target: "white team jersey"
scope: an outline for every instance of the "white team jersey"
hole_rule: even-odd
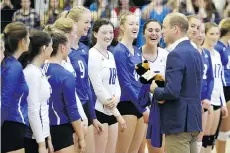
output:
[[[88,119],[87,118],[87,117],[85,113],[81,102],[77,94],[77,92],[75,92],[76,99],[77,103],[78,111],[80,115],[82,120]],[[62,66],[63,67],[74,75],[74,77],[76,77],[76,73],[71,63],[70,64],[70,60],[68,56],[67,58],[67,62],[63,60],[61,64]]]
[[[117,71],[115,61],[113,54],[108,51],[107,50],[108,56],[108,58],[102,55],[99,51],[94,48],[90,48],[89,52],[88,71],[91,82],[97,98],[95,106],[95,109],[103,113],[108,115],[112,115],[111,111],[108,109],[104,108],[104,104],[108,104],[110,100],[114,95],[119,103],[121,92],[120,86],[118,80]]]
[[[217,106],[226,105],[226,102],[223,91],[223,87],[222,80],[223,70],[220,54],[215,50],[214,51],[215,55],[211,55],[212,64],[214,76],[214,86],[211,97],[211,104]]]
[[[27,98],[28,106],[28,115],[30,126],[32,130],[33,134],[31,138],[36,139],[37,142],[41,142],[45,140],[45,138],[49,136],[50,135],[49,116],[49,106],[47,101],[49,100],[51,93],[51,87],[42,69],[33,65],[34,64],[28,64],[26,68],[23,70],[25,77],[25,79],[29,88],[29,94]]]
[[[160,75],[165,76],[166,65],[167,57],[169,53],[168,51],[159,47],[158,46],[157,56],[155,60],[153,61],[148,61],[150,65],[150,70],[155,73],[162,74]],[[145,60],[144,57],[142,58],[143,62]]]
[[[150,70],[154,73],[161,74],[164,78],[165,76],[166,65],[167,57],[169,53],[168,51],[162,48],[158,47],[157,54],[157,56],[155,60],[153,61],[148,61],[148,62],[150,65]],[[151,92],[150,95],[151,99],[150,97],[151,100],[153,95]],[[142,57],[142,61],[146,60],[144,59],[146,58]]]

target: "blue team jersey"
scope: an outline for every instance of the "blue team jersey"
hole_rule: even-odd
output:
[[[89,95],[88,91],[90,88],[89,84],[88,69],[88,47],[83,44],[84,43],[79,43],[79,48],[76,50],[72,48],[70,53],[69,56],[70,61],[76,73],[76,91],[78,95],[80,100],[81,100],[82,104],[85,104],[88,100],[89,102]]]
[[[86,104],[88,102],[89,109],[88,112],[92,120],[96,118],[95,110],[94,112],[94,106],[95,102],[93,98],[93,94],[92,93],[88,75],[88,56],[89,48],[85,45],[83,43],[79,42],[79,48],[76,50],[72,48],[70,53],[69,56],[70,61],[76,73],[76,91],[80,100],[82,103],[82,105]]]
[[[136,72],[135,69],[135,65],[141,63],[142,63],[142,55],[140,49],[134,47],[134,55],[132,55],[126,46],[121,43],[118,43],[114,49],[113,52],[116,64],[118,77],[121,88],[121,94],[120,101],[122,102],[127,101],[131,101],[137,108],[141,113],[145,111],[146,109],[139,106],[138,103],[138,98],[142,85],[139,81],[139,77]]]
[[[12,56],[11,57],[7,57],[3,62],[1,66],[1,123],[2,123],[7,120],[8,121],[13,121],[21,123],[28,125],[28,119],[27,121],[28,113],[28,106],[26,102],[26,99],[28,95],[29,90],[26,82],[25,79],[23,71],[22,66],[19,61]]]
[[[226,86],[230,86],[230,46],[226,46],[220,41],[218,41],[215,47],[216,50],[220,53],[222,65],[223,65],[224,73],[223,78],[222,76],[223,85]]]
[[[61,65],[52,63],[47,63],[42,66],[42,67],[45,72],[47,79],[48,77],[48,82],[50,83],[52,90],[51,96],[49,100],[49,111],[50,125],[57,125],[69,123],[80,119],[80,116],[78,112],[75,94],[75,79],[72,73],[64,69]]]
[[[202,61],[204,66],[203,75],[202,85],[201,94],[201,100],[202,100],[206,99],[211,100],[211,95],[213,90],[214,84],[213,68],[212,67],[211,57],[209,51],[205,49],[202,50],[201,58],[202,56]]]

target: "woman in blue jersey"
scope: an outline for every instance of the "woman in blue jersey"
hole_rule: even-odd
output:
[[[66,70],[61,66],[62,60],[66,59],[69,53],[70,48],[69,43],[67,36],[64,32],[57,30],[52,30],[48,33],[50,33],[53,43],[52,48],[53,46],[53,51],[51,54],[51,58],[43,65],[43,69],[49,82],[51,86],[52,90],[51,96],[49,100],[49,108],[50,126],[50,130],[54,151],[58,153],[72,153],[76,152],[74,145],[73,137],[73,133],[76,133],[76,139],[78,142],[78,146],[79,152],[83,152],[85,149],[85,142],[83,132],[81,125],[81,119],[77,109],[76,99],[75,92],[75,86],[76,82],[74,76],[70,72]]]
[[[5,49],[4,44],[4,36],[5,35],[1,34],[1,38],[0,39],[1,39],[0,46],[0,50],[1,54],[0,52],[1,59],[1,63],[4,58],[5,57],[4,54]]]
[[[203,109],[202,120],[202,124],[203,132],[200,133],[198,139],[197,146],[198,151],[199,153],[203,144],[203,147],[207,147],[206,137],[207,138],[209,138],[210,128],[211,124],[210,119],[213,108],[210,101],[214,83],[213,72],[210,54],[207,50],[202,49],[202,47],[201,47],[204,42],[205,36],[205,26],[202,22],[197,16],[193,15],[189,16],[188,17],[189,24],[188,35],[189,39],[194,43],[195,43],[198,49],[202,56],[202,60],[204,65],[204,70],[202,87],[201,100],[202,105]],[[204,134],[205,135],[203,143],[202,142],[203,138]],[[208,123],[208,118],[210,118]]]
[[[96,153],[115,153],[118,133],[118,128],[117,121],[121,126],[122,132],[125,130],[126,126],[125,122],[120,113],[116,108],[117,104],[120,100],[121,91],[117,76],[116,64],[112,53],[108,51],[108,47],[111,43],[113,39],[114,35],[113,31],[114,29],[113,24],[109,21],[105,19],[100,19],[95,21],[93,28],[92,41],[94,45],[89,51],[89,60],[88,69],[90,80],[92,84],[94,90],[97,97],[95,107],[97,119],[103,124],[103,134],[99,135],[95,135],[95,143]]]
[[[22,53],[28,51],[30,41],[28,32],[24,24],[19,22],[14,22],[7,25],[4,30],[5,53],[5,58],[1,65],[1,113],[1,146],[2,152],[9,152],[14,151],[17,153],[24,153],[24,138],[26,126],[24,125],[28,125],[27,120],[28,111],[27,106],[26,99],[28,95],[28,88],[23,72],[22,66],[18,60]]]
[[[86,151],[86,153],[91,153],[95,152],[94,137],[94,127],[96,128],[96,132],[101,135],[102,129],[102,125],[96,118],[94,107],[95,102],[93,100],[91,89],[89,82],[88,71],[88,52],[89,48],[81,42],[79,41],[82,36],[87,36],[89,30],[91,26],[91,13],[87,8],[80,6],[77,7],[73,8],[70,10],[62,13],[62,17],[66,17],[71,19],[74,20],[78,30],[77,29],[76,36],[77,36],[72,45],[71,48],[69,55],[70,62],[72,65],[76,73],[76,91],[81,101],[87,117],[88,117],[88,133],[86,139],[87,146]]]
[[[211,58],[209,51],[201,47],[204,42],[205,36],[205,26],[197,16],[189,16],[188,19],[189,23],[188,36],[192,42],[194,42],[197,46],[199,52],[201,53],[204,66],[204,70],[202,86],[201,101],[203,109],[202,120],[202,124],[203,132],[201,132],[198,139],[197,146],[198,151],[199,153],[203,144],[204,149],[205,147],[206,149],[208,142],[208,138],[210,138],[210,131],[213,109],[211,105],[211,95],[213,90],[214,82],[213,72]]]
[[[29,94],[25,102],[28,103],[28,114],[29,126],[26,130],[25,139],[25,153],[48,153],[47,147],[51,152],[53,149],[50,134],[49,120],[49,116],[48,112],[49,106],[47,102],[50,97],[51,92],[51,88],[45,75],[41,67],[45,60],[49,59],[52,52],[52,42],[51,38],[48,33],[43,32],[39,31],[34,31],[30,37],[30,41],[29,52],[24,52],[19,59],[24,69],[23,71],[25,76],[25,79],[29,88]]]
[[[70,42],[70,44],[73,44],[75,39],[76,39],[76,33],[77,29],[76,25],[75,25],[73,20],[69,18],[58,18],[53,25],[50,25],[46,26],[46,29],[52,30],[53,29],[57,29],[62,31],[66,33]],[[88,120],[84,111],[82,105],[81,101],[80,101],[78,96],[76,92],[76,97],[78,109],[79,112],[82,120],[82,124],[84,127],[84,135],[88,134],[87,133],[88,125]],[[72,64],[68,61],[70,61],[68,57],[66,58],[68,59],[63,60],[61,65],[66,69],[69,70],[76,78],[76,74],[73,68],[72,69]],[[76,83],[78,83],[77,81]],[[70,46],[71,48],[71,45]]]
[[[147,21],[144,25],[143,30],[143,34],[145,38],[146,42],[141,48],[143,59],[148,61],[150,65],[150,69],[153,73],[160,74],[165,77],[165,72],[167,56],[169,52],[162,48],[158,47],[158,45],[162,36],[162,32],[161,30],[162,28],[160,22],[154,19],[152,19]],[[162,142],[162,138],[160,138],[155,135],[152,134],[156,132],[160,133],[160,129],[156,129],[155,125],[160,124],[160,118],[157,118],[157,114],[156,116],[155,113],[159,113],[158,106],[155,106],[155,103],[152,103],[152,105],[150,111],[149,121],[148,121],[144,123],[148,123],[147,138],[147,142],[149,153],[163,153],[165,149],[161,146]],[[157,122],[152,122],[155,121]]]
[[[220,38],[215,47],[215,48],[220,54],[223,67],[224,71],[223,83],[224,87],[224,93],[227,104],[228,114],[230,115],[230,20],[228,17],[227,19],[223,19],[219,25],[220,31]],[[230,133],[230,116],[227,117],[228,118],[223,118],[221,122],[220,130],[217,141],[216,145],[217,153],[225,153],[226,151],[226,142],[229,137]]]
[[[211,153],[211,151],[213,147],[215,138],[215,134],[218,129],[219,119],[220,121],[221,110],[222,112],[222,117],[224,118],[228,116],[227,108],[226,107],[226,103],[223,91],[222,76],[223,75],[222,66],[220,55],[214,48],[214,47],[218,40],[219,39],[220,31],[218,27],[219,26],[214,23],[206,23],[205,26],[205,36],[206,34],[205,40],[203,46],[202,46],[204,51],[205,50],[209,52],[210,53],[213,71],[214,83],[213,90],[211,94],[210,100],[213,107],[213,112],[209,114],[206,127],[204,132],[202,148],[201,152]],[[205,72],[207,68],[205,66],[204,68],[204,72]]]
[[[68,35],[68,38],[70,43],[70,47],[72,47],[74,45],[76,38],[77,27],[73,20],[69,18],[58,18],[60,19],[56,20],[54,24],[46,27],[51,29],[55,28],[60,30],[64,32]],[[82,103],[80,100],[78,95],[76,91],[76,99],[77,103],[78,111],[81,117],[82,121],[82,127],[83,125],[85,139],[87,138],[88,130],[88,119],[85,113],[83,108]],[[62,61],[61,65],[67,70],[71,72],[74,76],[76,79],[76,73],[70,61],[69,57],[67,57],[67,59]],[[90,107],[92,112],[93,111],[94,111],[93,107]],[[86,113],[88,113],[88,110],[86,110]],[[79,144],[75,143],[76,146]],[[75,83],[78,84],[78,82]]]
[[[121,40],[114,49],[114,56],[116,63],[118,77],[121,88],[121,96],[120,101],[117,107],[122,116],[126,122],[128,128],[122,133],[118,133],[118,138],[116,152],[119,153],[138,152],[144,136],[146,126],[143,119],[148,120],[148,113],[146,109],[139,106],[138,103],[138,97],[142,84],[138,80],[138,76],[135,70],[135,65],[142,62],[142,55],[140,50],[132,45],[133,42],[137,37],[139,30],[139,21],[136,16],[131,13],[126,13],[121,16],[120,21],[120,28]],[[119,126],[119,131],[121,130],[121,126]]]

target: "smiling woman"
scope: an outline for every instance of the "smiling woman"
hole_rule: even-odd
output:
[[[218,132],[218,126],[221,114],[224,119],[227,115],[226,101],[225,99],[223,91],[222,74],[223,76],[221,58],[220,54],[214,49],[214,48],[220,36],[220,31],[219,26],[214,23],[210,23],[210,22],[205,24],[205,32],[206,36],[203,47],[204,48],[209,51],[209,52],[211,56],[211,60],[213,69],[214,85],[213,90],[211,96],[211,112],[210,116],[207,121],[207,126],[210,122],[211,123],[210,128],[206,127],[207,131],[205,131],[205,135],[203,138],[203,147],[202,149],[207,153],[211,153],[212,148],[214,144],[215,136],[217,130]],[[220,113],[222,110],[222,114]]]
[[[142,54],[139,48],[134,47],[132,44],[137,35],[139,31],[139,19],[132,13],[128,12],[120,16],[120,42],[116,46],[113,51],[114,56],[116,63],[118,78],[120,83],[121,89],[121,95],[120,102],[117,107],[127,124],[127,130],[123,133],[119,133],[118,136],[116,151],[118,153],[138,152],[142,141],[144,137],[144,131],[146,127],[143,117],[148,118],[148,113],[146,109],[139,106],[138,101],[138,96],[142,85],[138,80],[138,76],[135,70],[135,65],[142,62]]]
[[[142,61],[147,60],[150,65],[150,69],[153,73],[157,73],[163,75],[161,76],[165,76],[166,61],[169,52],[162,48],[158,47],[157,47],[159,43],[162,36],[162,28],[161,23],[154,19],[150,19],[152,20],[149,20],[145,23],[143,28],[143,32],[146,42],[141,48],[142,52],[142,57],[143,55]],[[147,141],[149,153],[163,153],[164,151],[164,146],[161,146],[162,141],[151,135],[151,133],[157,133],[156,129],[151,121],[147,121],[148,125],[147,137]],[[159,113],[158,107],[153,104],[151,107],[150,114],[150,118],[152,118],[157,116],[159,116],[154,113]],[[156,121],[160,121],[160,119],[156,117]]]
[[[114,36],[113,32],[114,28],[111,22],[105,19],[100,19],[95,22],[93,28],[93,40],[94,46],[89,51],[89,63],[88,67],[89,69],[89,76],[95,92],[97,99],[95,107],[97,118],[103,125],[104,133],[100,135],[95,135],[95,139],[96,153],[115,153],[117,139],[118,133],[118,129],[117,120],[121,127],[121,133],[126,129],[126,124],[123,118],[120,113],[116,107],[120,99],[121,91],[117,76],[117,71],[114,58],[112,54],[106,49],[111,43]]]

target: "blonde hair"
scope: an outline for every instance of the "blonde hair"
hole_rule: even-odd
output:
[[[47,32],[47,33],[51,36],[52,40],[53,45],[52,43],[53,53],[52,51],[51,56],[56,56],[58,52],[59,46],[61,44],[66,44],[68,42],[68,38],[65,32],[60,30],[56,28],[51,25],[47,25],[43,31]]]
[[[53,25],[48,25],[44,28],[47,30],[54,28],[55,28],[62,31],[66,33],[71,33],[72,29],[73,31],[74,23],[75,23],[72,19],[68,18],[60,18],[58,19],[57,19]]]
[[[120,26],[125,24],[126,20],[127,22],[127,17],[131,15],[135,15],[134,14],[130,12],[126,12],[120,16],[120,21],[119,19]],[[124,33],[120,27],[118,39],[120,41],[124,35]]]
[[[187,18],[189,22],[193,19],[196,19],[201,20],[201,18],[200,18],[196,15],[191,15],[187,16]]]
[[[82,6],[77,6],[73,8],[68,11],[63,11],[59,17],[62,18],[69,18],[75,21],[76,22],[78,22],[81,16],[84,12],[89,12],[90,14],[90,10]]]
[[[212,22],[209,22],[205,23],[205,34],[207,34],[210,29],[214,27],[218,27],[218,25],[216,23]]]
[[[226,18],[220,21],[222,22],[219,23],[220,33],[221,31],[221,36],[220,37],[226,36],[228,32],[229,34],[230,30],[230,18]]]
[[[167,15],[166,18],[169,18],[169,23],[170,27],[172,27],[176,25],[180,28],[181,32],[187,33],[187,32],[189,25],[187,17],[183,14],[179,13],[171,13]]]

